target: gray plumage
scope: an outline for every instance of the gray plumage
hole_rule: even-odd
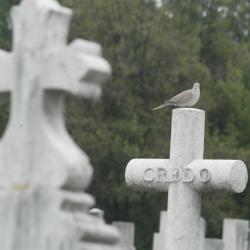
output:
[[[182,92],[178,94],[169,100],[167,100],[161,105],[153,109],[154,110],[169,106],[180,107],[191,107],[195,105],[198,101],[200,96],[200,85],[197,81],[195,84],[194,82],[193,88]]]

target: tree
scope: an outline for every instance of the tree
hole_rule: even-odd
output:
[[[192,0],[185,1],[167,0],[161,8],[156,7],[153,1],[139,0],[60,0],[63,4],[72,8],[75,12],[71,29],[70,39],[81,37],[101,43],[104,55],[112,65],[112,77],[103,87],[103,97],[95,102],[67,97],[66,114],[68,129],[77,142],[89,155],[95,170],[93,182],[89,190],[97,198],[97,206],[105,210],[107,221],[122,220],[136,222],[136,239],[137,249],[142,250],[151,249],[152,232],[157,230],[160,210],[166,209],[166,195],[153,193],[141,194],[128,190],[124,181],[125,166],[131,158],[154,157],[159,158],[168,157],[170,136],[171,111],[165,110],[153,113],[151,109],[180,91],[191,87],[194,81],[200,81],[202,92],[201,99],[197,107],[207,110],[205,152],[207,158],[239,158],[250,164],[250,76],[248,68],[250,64],[249,37],[245,30],[248,30],[248,1],[243,1],[239,4],[229,0],[214,1],[202,0],[198,1]],[[250,192],[246,192],[241,195],[210,195],[205,197],[203,205],[203,214],[208,222],[210,236],[220,236],[223,217],[234,217],[249,218]],[[7,28],[7,11],[12,3],[5,0],[0,3],[0,47],[11,48],[10,32]],[[8,115],[8,104],[0,112],[0,123],[5,125]]]

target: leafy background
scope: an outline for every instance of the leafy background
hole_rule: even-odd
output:
[[[196,80],[201,83],[201,98],[197,107],[206,110],[205,158],[229,159],[235,158],[244,160],[249,166],[250,160],[250,47],[250,1],[220,0],[216,1],[204,0],[166,0],[161,7],[156,7],[153,1],[139,0],[61,0],[62,4],[73,9],[74,13],[69,40],[79,37],[98,42],[102,45],[104,57],[111,63],[113,71],[111,79],[104,84],[102,98],[97,101],[89,101],[67,96],[66,109],[67,127],[73,138],[90,157],[95,170],[93,181],[88,191],[96,197],[97,206],[105,211],[105,217],[108,222],[120,220],[136,222],[136,246],[138,250],[148,250],[152,248],[152,233],[158,230],[159,212],[167,207],[167,194],[151,193],[137,193],[128,189],[124,181],[124,173],[127,162],[132,158],[141,157],[160,158],[169,156],[171,110],[152,112],[152,108],[180,91],[191,87]],[[203,195],[202,208],[202,215],[207,221],[208,237],[221,237],[222,221],[224,217],[250,219],[250,197],[249,188],[241,194],[216,193]],[[17,0],[0,0],[0,47],[6,49],[11,49],[11,35],[9,15],[10,6],[17,3]],[[4,132],[9,112],[9,103],[0,108],[0,130]]]

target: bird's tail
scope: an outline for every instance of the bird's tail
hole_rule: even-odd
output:
[[[153,110],[157,110],[171,105],[173,103],[170,101],[166,101],[165,103],[157,107],[152,109]]]
[[[162,108],[168,105],[164,104],[157,107],[152,109],[153,110],[157,110]]]

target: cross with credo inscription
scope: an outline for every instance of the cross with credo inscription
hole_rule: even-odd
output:
[[[204,142],[205,112],[201,110],[189,108],[173,109],[171,140],[170,159],[133,159],[128,163],[125,176],[127,185],[133,189],[139,191],[149,191],[168,192],[167,226],[166,235],[164,238],[164,250],[195,250],[199,249],[199,240],[201,204],[201,193],[212,191],[229,191],[239,193],[245,189],[248,179],[247,169],[244,163],[239,160],[203,160]]]
[[[20,5],[12,8],[11,15],[13,30],[13,49],[11,53],[0,50],[0,93],[11,92],[11,107],[9,123],[0,144],[0,189],[22,189],[32,185],[41,185],[81,190],[89,184],[92,171],[88,158],[74,143],[65,129],[63,114],[64,110],[63,106],[65,93],[69,93],[87,98],[95,98],[100,96],[101,92],[100,84],[110,75],[111,69],[107,61],[100,57],[102,53],[100,45],[93,42],[77,39],[67,45],[67,38],[72,11],[60,5],[54,0],[23,0]]]

